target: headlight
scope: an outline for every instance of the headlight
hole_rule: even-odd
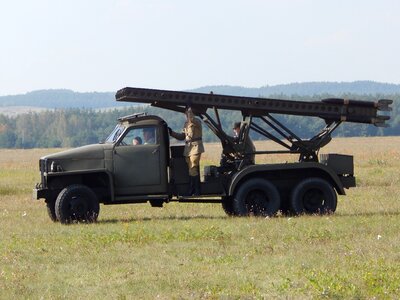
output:
[[[63,171],[63,170],[60,164],[54,161],[51,163],[50,170],[52,172],[59,172]]]

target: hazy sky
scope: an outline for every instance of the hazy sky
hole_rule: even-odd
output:
[[[114,91],[125,86],[173,89],[188,89],[208,85],[237,85],[251,87],[295,82],[372,80],[381,82],[400,83],[400,1],[380,0],[353,1],[349,0],[203,0],[199,1],[167,0],[0,0],[0,95],[23,93],[38,89],[65,88],[77,91]]]

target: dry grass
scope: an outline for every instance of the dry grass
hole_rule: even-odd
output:
[[[81,224],[68,226],[52,223],[47,216],[44,202],[31,200],[30,191],[39,178],[37,161],[40,156],[57,150],[0,150],[0,298],[91,298],[143,298],[147,299],[198,298],[212,299],[219,298],[363,298],[395,299],[400,297],[400,217],[400,159],[400,138],[351,138],[334,140],[324,152],[354,154],[359,187],[349,190],[347,197],[340,197],[336,214],[328,217],[313,216],[294,218],[279,217],[267,219],[227,217],[218,205],[169,203],[162,209],[139,205],[102,206],[98,223],[90,225]],[[219,145],[207,144],[203,163],[219,161]],[[284,156],[259,157],[258,162],[277,162],[297,159]],[[257,144],[257,148],[272,149],[271,143]]]

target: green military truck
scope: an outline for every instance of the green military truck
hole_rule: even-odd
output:
[[[355,186],[353,156],[334,154],[318,155],[318,150],[330,142],[332,133],[342,122],[354,122],[386,127],[387,115],[378,115],[378,111],[390,111],[391,100],[382,99],[376,102],[350,100],[337,98],[311,102],[233,96],[137,88],[124,88],[117,92],[115,100],[148,104],[182,113],[189,104],[193,111],[212,131],[222,143],[222,157],[220,165],[205,166],[201,186],[201,196],[183,196],[188,189],[189,179],[188,169],[183,154],[184,145],[170,145],[167,122],[159,117],[145,114],[135,114],[118,119],[118,124],[108,138],[102,143],[85,146],[42,157],[39,162],[41,180],[34,189],[34,199],[45,199],[50,219],[63,223],[96,221],[99,214],[100,203],[107,205],[113,204],[148,203],[155,207],[160,207],[169,202],[221,203],[226,214],[234,216],[273,216],[280,211],[294,215],[307,214],[326,214],[335,212],[337,204],[337,194],[345,196],[345,189]],[[322,118],[326,126],[312,138],[302,139],[275,118],[275,114],[283,114]],[[242,119],[239,137],[235,140],[223,130],[219,115],[221,109],[241,111]],[[246,143],[251,130],[279,144],[283,150],[246,152]],[[299,156],[298,163],[253,164],[246,158],[250,155],[290,153]]]

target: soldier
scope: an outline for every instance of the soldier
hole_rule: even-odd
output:
[[[248,159],[248,160],[251,164],[255,164],[255,156],[254,152],[256,151],[254,144],[249,135],[248,134],[244,147],[244,152],[247,153],[254,153],[252,154],[246,154],[245,153],[244,158]],[[240,122],[235,122],[233,127],[234,135],[234,141],[238,143],[241,124]]]
[[[132,144],[135,145],[141,145],[142,143],[142,139],[138,136],[137,136],[132,140]]]
[[[155,129],[153,128],[144,128],[143,130],[144,144],[155,144]]]
[[[204,148],[202,140],[202,127],[201,122],[197,117],[196,119],[190,107],[185,110],[186,120],[182,133],[178,133],[173,131],[169,128],[169,132],[171,136],[179,140],[185,140],[184,156],[185,156],[189,171],[190,184],[188,194],[189,196],[193,195],[200,196],[200,175],[199,168],[201,155],[204,151]]]

